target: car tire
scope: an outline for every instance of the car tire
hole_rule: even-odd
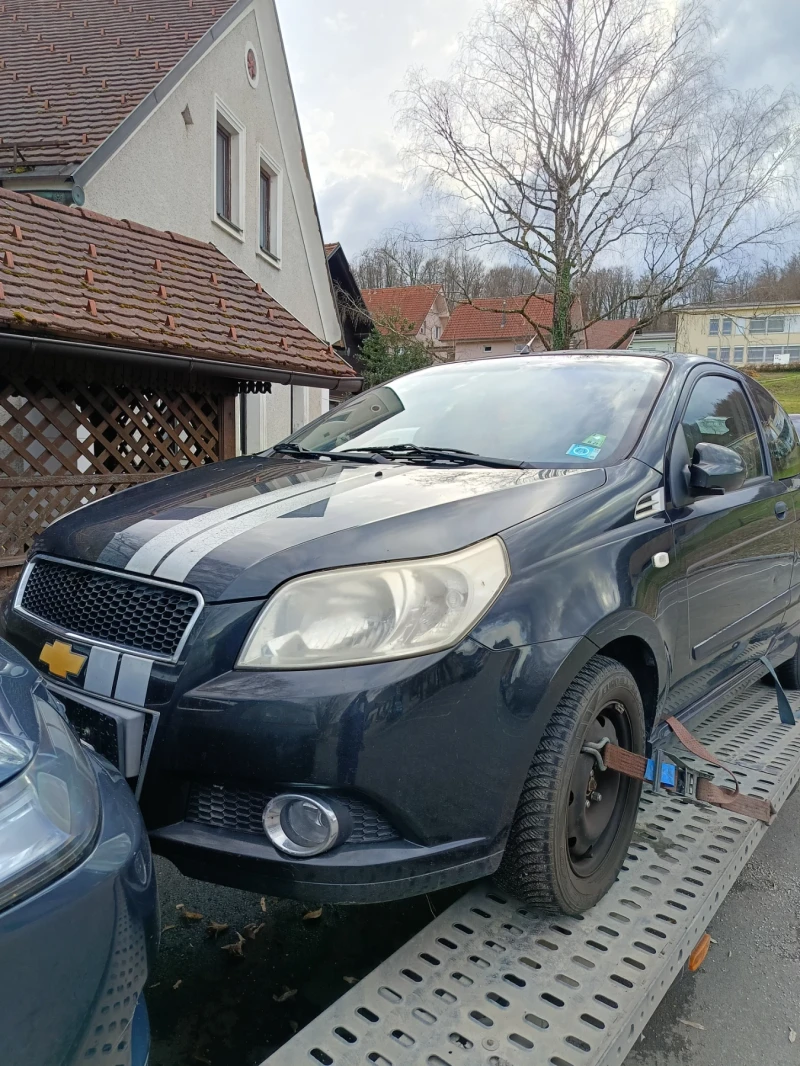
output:
[[[609,736],[609,740],[641,755],[645,749],[645,720],[641,696],[632,674],[615,660],[598,655],[583,667],[551,716],[526,777],[496,880],[501,887],[531,906],[548,913],[580,914],[596,904],[612,886],[626,857],[636,821],[641,783],[610,771],[600,772],[592,756],[581,752],[587,742]]]
[[[794,690],[800,690],[800,642],[798,645],[792,658],[781,664],[776,669],[776,674],[781,684],[785,689]]]

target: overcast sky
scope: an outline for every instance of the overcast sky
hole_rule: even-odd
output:
[[[482,0],[277,0],[298,106],[326,241],[340,240],[351,257],[389,227],[424,224],[432,209],[408,180],[398,156],[400,141],[394,130],[392,92],[402,87],[407,68],[421,64],[433,75],[445,75],[461,34],[484,4]],[[790,83],[800,84],[800,0],[711,0],[719,30],[719,61],[727,57],[728,80],[737,88],[768,83],[780,88]]]

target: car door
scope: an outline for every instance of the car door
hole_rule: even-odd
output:
[[[669,513],[675,530],[675,568],[686,584],[686,632],[675,661],[669,702],[672,713],[686,707],[763,654],[780,627],[788,601],[792,575],[794,539],[794,511],[791,487],[772,477],[769,455],[751,402],[738,376],[704,369],[691,378],[682,395],[669,453]],[[688,469],[697,444],[703,440],[735,450],[745,463],[745,482],[740,488],[718,495],[694,496],[688,490]]]

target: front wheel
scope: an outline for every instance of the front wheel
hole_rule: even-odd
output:
[[[594,758],[581,750],[589,742],[608,738],[611,743],[641,755],[645,748],[645,723],[641,696],[632,675],[618,662],[598,655],[584,666],[560,702],[547,725],[526,778],[497,878],[502,887],[528,904],[546,912],[578,915],[597,903],[613,884],[625,858],[635,826],[641,783],[610,770],[600,772]]]

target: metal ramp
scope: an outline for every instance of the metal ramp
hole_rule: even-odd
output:
[[[268,1059],[267,1066],[615,1066],[622,1063],[767,829],[763,824],[685,801],[643,793],[636,833],[623,872],[607,897],[581,918],[540,917],[493,888],[489,881],[478,884]],[[741,791],[770,800],[779,810],[800,778],[800,728],[780,724],[773,689],[758,685],[691,723],[693,733],[738,775]],[[800,710],[800,694],[788,694],[797,717]],[[725,785],[727,776],[719,771],[714,780]],[[682,753],[686,762],[706,767]]]

